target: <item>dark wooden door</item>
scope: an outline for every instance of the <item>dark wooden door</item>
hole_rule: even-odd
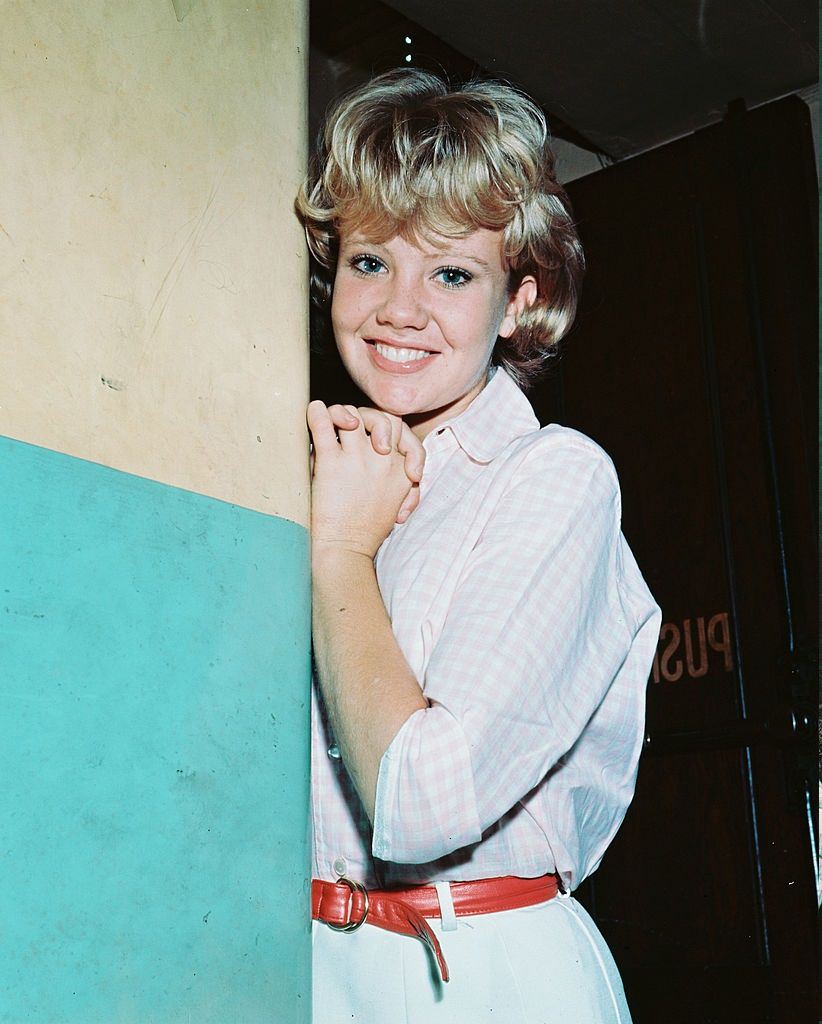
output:
[[[797,99],[787,99],[749,113],[733,109],[722,124],[576,182],[569,189],[590,263],[580,316],[554,377],[530,395],[543,422],[558,420],[592,435],[613,456],[622,482],[625,533],[663,610],[663,627],[649,690],[647,734],[634,804],[602,866],[582,890],[622,969],[636,1024],[723,1022],[799,1024],[816,1020],[815,860],[815,465],[816,427],[815,170],[807,108]]]

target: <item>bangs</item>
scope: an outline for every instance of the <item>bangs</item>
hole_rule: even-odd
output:
[[[357,196],[354,201],[343,206],[341,215],[334,223],[337,238],[344,234],[357,234],[375,244],[382,244],[397,236],[418,248],[430,247],[436,249],[443,239],[463,239],[480,227],[498,230],[503,226],[492,222],[487,218],[472,220],[439,197],[431,199],[424,203],[416,203],[413,208],[407,211],[401,207],[389,210],[377,200],[366,202],[362,196]]]
[[[376,129],[366,133],[327,166],[324,187],[334,206],[333,219],[337,225],[355,226],[382,240],[399,233],[410,239],[426,238],[432,234],[459,238],[480,227],[498,231],[509,223],[523,197],[525,182],[510,180],[497,165],[500,156],[468,123],[454,124],[451,119],[429,117],[407,118],[393,125],[391,133]]]

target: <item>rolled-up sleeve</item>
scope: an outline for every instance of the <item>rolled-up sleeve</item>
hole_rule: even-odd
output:
[[[622,586],[622,547],[619,488],[611,462],[595,445],[579,443],[562,452],[561,472],[557,471],[556,449],[536,445],[498,500],[462,568],[448,612],[426,668],[423,689],[432,706],[409,717],[383,756],[379,771],[372,850],[377,858],[398,863],[427,863],[479,840],[484,832],[530,792],[575,744],[604,698],[629,653],[637,628]]]

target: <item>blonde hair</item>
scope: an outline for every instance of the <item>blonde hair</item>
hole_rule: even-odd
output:
[[[507,83],[476,80],[452,91],[438,76],[417,69],[398,69],[377,77],[337,101],[329,113],[296,204],[313,258],[312,293],[319,305],[329,304],[341,225],[364,230],[378,242],[399,234],[413,241],[434,234],[459,237],[481,227],[501,231],[512,293],[525,275],[533,275],[537,283],[537,300],[520,315],[512,337],[498,340],[493,360],[505,366],[522,388],[534,382],[573,322],[585,262],[566,194],[555,178],[545,118],[535,103]]]

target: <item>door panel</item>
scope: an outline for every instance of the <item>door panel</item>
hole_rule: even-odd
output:
[[[637,1024],[684,1021],[801,1022],[815,1020],[815,884],[807,807],[808,786],[815,773],[811,719],[815,641],[815,509],[812,471],[816,428],[813,399],[815,329],[813,201],[815,178],[807,109],[790,98],[749,113],[736,109],[722,124],[574,183],[570,190],[590,266],[578,323],[552,378],[530,396],[543,422],[558,420],[592,435],[613,457],[622,482],[625,533],[663,610],[664,623],[648,693],[648,733],[634,804],[602,867],[580,893],[602,926],[623,972]]]

